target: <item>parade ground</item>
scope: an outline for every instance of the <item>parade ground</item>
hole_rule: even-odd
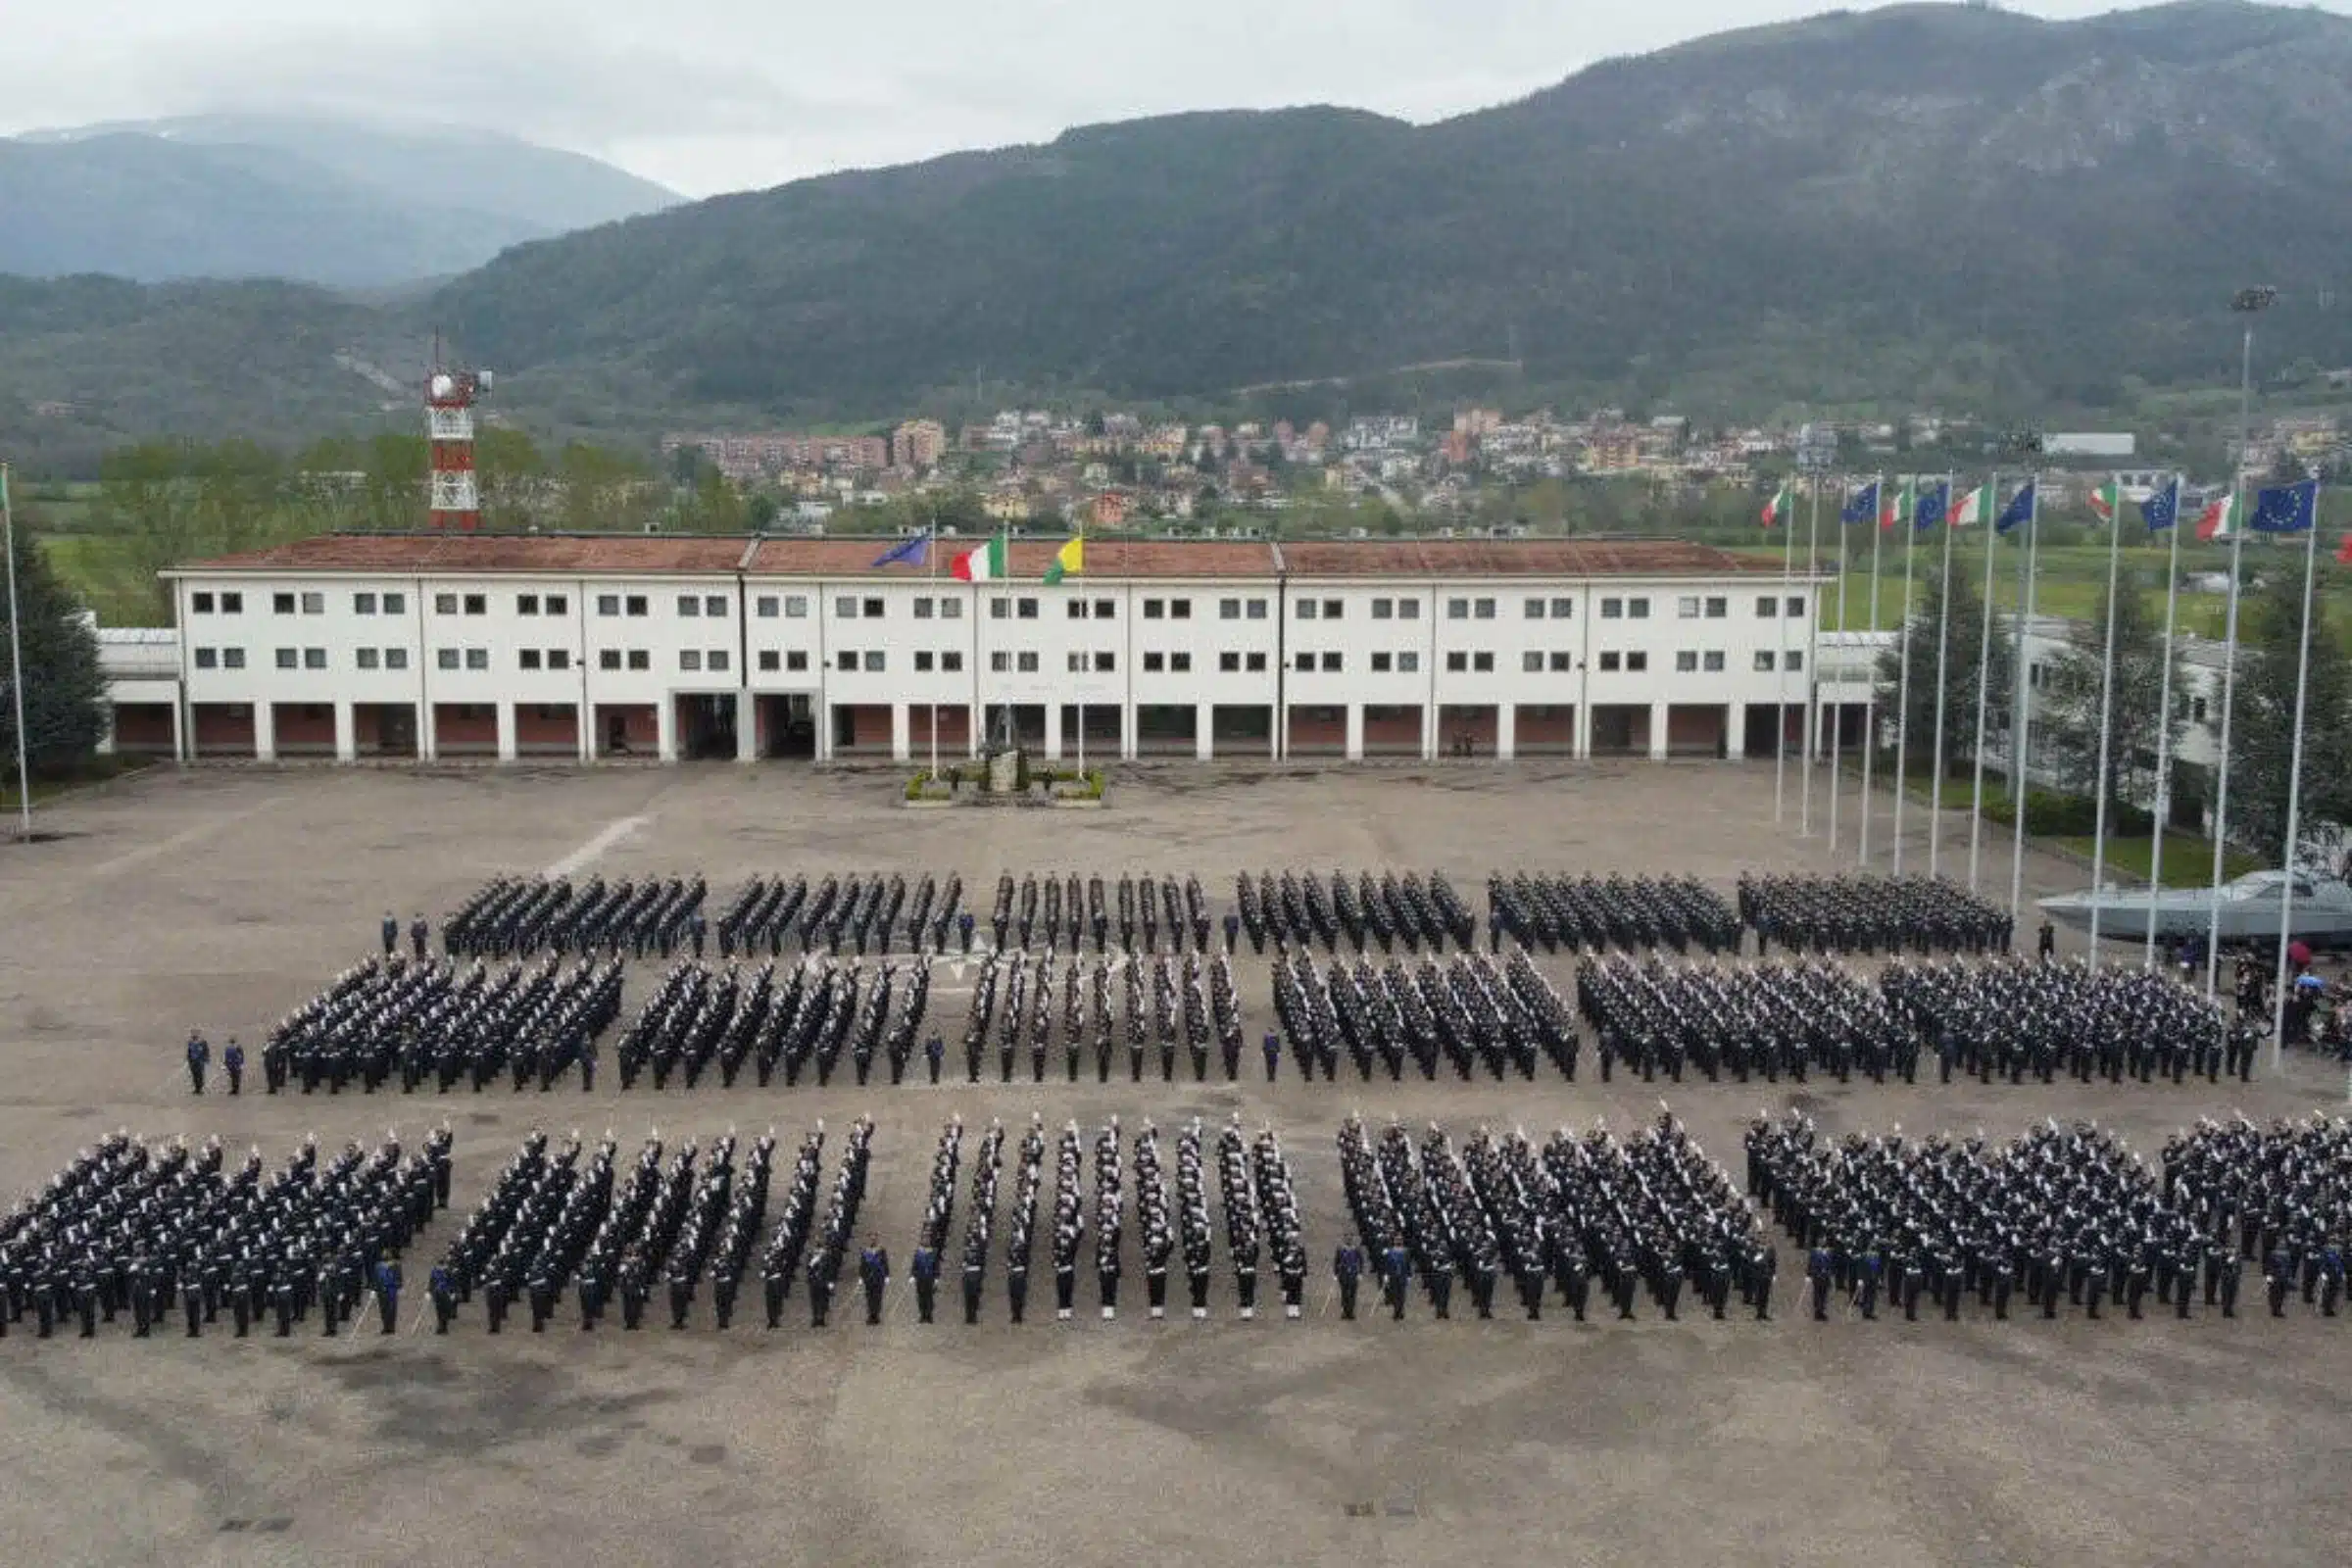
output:
[[[1444,869],[1482,921],[1490,870],[1696,874],[1728,893],[1740,869],[1828,872],[1853,863],[1855,799],[1848,788],[1834,857],[1820,776],[1805,838],[1793,766],[1777,825],[1772,764],[1497,766],[1265,772],[1148,765],[1119,772],[1104,810],[902,808],[899,773],[735,768],[162,770],[44,808],[41,843],[0,847],[0,1201],[14,1202],[109,1131],[259,1146],[273,1167],[311,1131],[329,1146],[455,1128],[456,1200],[409,1251],[401,1332],[295,1339],[159,1336],[0,1340],[0,1528],[24,1563],[1043,1564],[1437,1562],[2146,1565],[2333,1560],[2352,1439],[2352,1324],[2298,1305],[2274,1322],[2252,1289],[2237,1320],[2061,1316],[1808,1320],[1800,1262],[1785,1235],[1772,1322],[1662,1319],[1645,1298],[1638,1322],[1473,1316],[1339,1319],[1328,1269],[1347,1223],[1333,1138],[1347,1113],[1448,1130],[1642,1125],[1664,1101],[1735,1174],[1747,1118],[1801,1107],[1824,1129],[2012,1136],[2042,1118],[2097,1118],[2152,1162],[2171,1131],[2197,1116],[2341,1110],[2343,1077],[2305,1054],[2241,1085],[1708,1083],[1560,1081],[1265,1081],[1253,1049],[1238,1083],[1060,1081],[942,1085],[646,1088],[370,1095],[190,1096],[179,1046],[191,1028],[258,1050],[270,1023],[374,949],[381,915],[439,917],[494,873],[708,877],[715,908],[752,873],[958,872],[984,919],[998,873],[1198,873],[1221,914],[1238,869]],[[1282,1133],[1306,1220],[1305,1319],[1238,1321],[1221,1237],[1210,1321],[1097,1318],[1090,1277],[1076,1321],[1007,1325],[995,1282],[982,1324],[919,1326],[903,1283],[872,1329],[848,1287],[818,1333],[797,1289],[777,1332],[748,1309],[722,1334],[700,1305],[691,1329],[582,1333],[568,1303],[545,1334],[486,1334],[478,1305],[435,1337],[420,1282],[489,1180],[532,1129],[639,1142],[776,1130],[782,1177],[807,1127],[875,1117],[872,1179],[860,1223],[905,1268],[942,1121],[1061,1124],[1269,1122]],[[1271,1024],[1267,964],[1244,947],[1235,966],[1252,1041]],[[969,966],[934,970],[929,1028],[960,1033]],[[1987,828],[1981,885],[2007,901],[2009,838]],[[2079,867],[2031,856],[2028,894],[2081,888]],[[1967,879],[1967,825],[1949,819],[1939,868]],[[1909,811],[1905,870],[1927,869],[1923,807]],[[624,1020],[662,970],[629,964]],[[1881,799],[1875,870],[1892,829]],[[1544,963],[1566,993],[1571,960]]]

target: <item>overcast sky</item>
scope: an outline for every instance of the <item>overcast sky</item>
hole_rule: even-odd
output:
[[[1423,122],[1502,101],[1551,83],[1594,60],[1825,9],[1786,0],[1653,0],[1618,7],[1554,0],[1343,0],[1287,5],[1232,0],[1141,6],[1110,0],[901,0],[873,7],[790,0],[29,0],[12,7],[0,66],[0,133],[108,120],[225,110],[313,110],[435,120],[490,127],[605,158],[692,195],[762,186],[836,169],[904,162],[955,149],[1048,139],[1072,124],[1190,109],[1342,103]],[[2115,9],[2101,0],[2038,0],[2013,9],[2067,18]]]

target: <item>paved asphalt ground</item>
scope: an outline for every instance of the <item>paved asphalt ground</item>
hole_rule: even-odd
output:
[[[146,777],[44,811],[53,842],[0,849],[0,1193],[27,1192],[103,1131],[220,1136],[278,1159],[307,1129],[331,1142],[454,1120],[463,1209],[529,1128],[701,1135],[878,1116],[869,1219],[904,1265],[940,1121],[1076,1117],[1270,1119],[1287,1134],[1317,1269],[1304,1324],[1234,1321],[1220,1238],[1214,1321],[1004,1324],[1000,1275],[984,1327],[917,1327],[907,1300],[876,1331],[852,1307],[812,1335],[797,1287],[783,1332],[692,1330],[580,1335],[569,1307],[548,1335],[485,1336],[477,1302],[451,1336],[135,1343],[120,1325],[93,1341],[0,1342],[0,1516],[11,1561],[472,1564],[1442,1562],[2129,1564],[2341,1561],[2352,1431],[2352,1320],[2038,1321],[1805,1322],[1787,1246],[1774,1322],[1545,1321],[1339,1322],[1322,1273],[1344,1219],[1331,1139],[1344,1113],[1549,1127],[1654,1115],[1657,1089],[1616,1084],[1037,1086],[456,1096],[190,1100],[177,1048],[191,1024],[257,1046],[268,1022],[369,948],[382,910],[442,912],[489,873],[565,866],[607,874],[707,872],[722,900],[749,871],[957,868],[984,899],[999,868],[1199,871],[1221,910],[1237,867],[1445,867],[1478,908],[1491,867],[1692,871],[1728,886],[1740,867],[1829,868],[1824,836],[1774,824],[1770,767],[1623,765],[1270,774],[1137,768],[1102,812],[899,810],[891,776],[730,767],[582,772],[206,771]],[[1744,1116],[1800,1102],[1827,1127],[2016,1131],[2043,1114],[2098,1116],[2152,1157],[2168,1130],[2203,1111],[2269,1115],[2340,1102],[2342,1082],[2314,1062],[2244,1088],[1680,1088],[1673,1102],[1711,1152],[1736,1167]],[[1254,1026],[1268,1008],[1264,963],[1239,971]],[[416,1287],[455,1218],[429,1230],[409,1263]],[[1986,846],[1985,885],[2007,895],[2007,842]],[[941,974],[933,1016],[960,1021],[958,981]],[[2033,863],[2034,890],[2077,885],[2066,866]],[[632,966],[627,1008],[644,997],[651,966]],[[1964,831],[1944,862],[1965,874]]]

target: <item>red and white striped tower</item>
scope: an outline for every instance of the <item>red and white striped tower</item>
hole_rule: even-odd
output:
[[[474,464],[472,404],[490,389],[490,373],[435,368],[427,378],[425,398],[430,451],[429,525],[435,530],[454,528],[470,532],[480,525],[480,498]]]

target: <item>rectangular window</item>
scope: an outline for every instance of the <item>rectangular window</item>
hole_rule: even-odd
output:
[[[859,612],[860,617],[870,619],[883,617],[885,611],[884,599],[878,597],[867,597],[860,600]],[[713,610],[713,613],[721,612]]]
[[[1548,657],[1548,668],[1551,673],[1572,673],[1574,666],[1573,655],[1563,651],[1552,651]]]
[[[1620,670],[1622,665],[1621,655],[1615,651],[1602,651],[1599,655],[1599,669],[1604,672],[1614,672]]]
[[[1647,667],[1647,653],[1642,651],[1632,651],[1626,655],[1626,668],[1628,672],[1645,672]]]
[[[606,649],[599,652],[598,661],[600,670],[616,671],[622,667],[622,656],[619,650]]]
[[[542,656],[540,651],[535,649],[523,649],[518,652],[519,668],[523,670],[539,670],[542,666]]]
[[[220,597],[220,610],[222,614],[242,613],[242,592],[222,592]]]
[[[212,669],[217,667],[218,658],[216,650],[208,647],[200,647],[194,650],[194,666],[200,669]]]
[[[1400,651],[1396,657],[1396,668],[1399,673],[1415,673],[1418,669],[1418,653],[1414,651]]]
[[[1783,660],[1783,668],[1789,672],[1797,672],[1803,669],[1803,654],[1799,651],[1789,651]]]
[[[806,672],[809,666],[809,656],[808,652],[796,650],[787,652],[786,661],[786,668],[788,672]]]
[[[642,649],[632,649],[627,652],[627,668],[632,671],[650,671],[650,652]]]
[[[1756,613],[1759,618],[1773,618],[1777,616],[1780,609],[1780,601],[1778,596],[1768,595],[1756,599]]]
[[[1384,597],[1375,597],[1370,602],[1370,617],[1375,620],[1388,620],[1394,618],[1395,600]]]
[[[1106,597],[1093,601],[1093,618],[1100,620],[1115,619],[1115,601]]]
[[[1806,602],[1802,596],[1791,596],[1786,600],[1785,615],[1788,617],[1802,617],[1806,612]]]
[[[372,670],[378,667],[378,650],[370,647],[363,647],[355,650],[355,667],[365,670]]]
[[[1268,666],[1268,656],[1262,652],[1252,652],[1246,656],[1246,671],[1253,673],[1264,672]]]
[[[995,597],[989,601],[990,614],[991,618],[1001,620],[1010,617],[1010,602],[1008,598]]]
[[[1237,620],[1241,618],[1242,610],[1240,599],[1228,598],[1219,600],[1219,619],[1224,620]]]
[[[1299,601],[1296,607],[1296,617],[1300,620],[1313,620],[1318,616],[1318,602],[1310,599]]]
[[[960,651],[950,650],[940,653],[940,668],[947,672],[960,672],[963,667],[963,656]]]
[[[405,613],[405,593],[387,592],[382,595],[381,602],[382,612],[388,615],[396,615]]]
[[[1343,668],[1343,655],[1337,652],[1326,652],[1321,655],[1320,668],[1324,672],[1340,672]]]
[[[1701,612],[1701,599],[1696,596],[1682,596],[1677,599],[1677,618],[1698,618]]]
[[[1169,668],[1172,673],[1189,673],[1192,668],[1192,655],[1188,652],[1174,652],[1169,657]],[[1108,669],[1111,656],[1107,654],[1098,654],[1098,669]]]
[[[1040,656],[1035,650],[1017,653],[1016,662],[1016,673],[1038,673],[1040,665]]]
[[[809,598],[806,595],[788,595],[784,597],[783,611],[786,618],[807,618],[809,609]]]
[[[710,650],[706,656],[706,669],[714,672],[728,672],[731,667],[731,652],[726,650]]]
[[[1723,672],[1726,667],[1726,654],[1719,650],[1710,650],[1702,654],[1701,666],[1703,672]]]
[[[328,667],[327,653],[324,648],[305,648],[303,662],[306,670],[322,670]]]
[[[762,672],[777,672],[780,667],[780,654],[774,650],[760,650],[757,655],[759,670]]]
[[[956,598],[944,598],[940,605],[941,619],[960,619],[961,615],[963,601]]]
[[[1030,620],[1039,618],[1040,600],[1032,597],[1022,597],[1016,601],[1016,618]]]
[[[1523,653],[1523,673],[1542,673],[1544,666],[1544,655],[1536,650]]]
[[[1309,652],[1299,652],[1295,655],[1295,668],[1300,672],[1312,672],[1315,667],[1315,656]]]
[[[1267,601],[1261,598],[1254,598],[1247,601],[1246,618],[1251,620],[1264,620],[1267,615]]]
[[[1479,652],[1472,655],[1472,672],[1491,673],[1494,668],[1494,655],[1491,652]]]
[[[1650,614],[1650,600],[1646,597],[1635,597],[1628,600],[1627,605],[1628,619],[1647,619]]]
[[[1237,652],[1222,652],[1219,656],[1219,673],[1236,673],[1241,671],[1241,655]]]
[[[211,592],[194,592],[191,596],[191,610],[193,613],[214,613],[215,599]]]
[[[1188,598],[1172,599],[1169,604],[1170,618],[1178,620],[1190,620],[1192,612],[1192,601]]]
[[[1397,600],[1397,617],[1402,620],[1418,620],[1421,605],[1418,599],[1401,599]]]
[[[272,595],[272,612],[279,614],[291,614],[296,612],[297,596],[289,592],[279,592]],[[449,612],[454,612],[454,604],[455,596],[443,596],[453,607]]]
[[[466,669],[477,671],[487,670],[489,666],[488,650],[481,648],[469,648],[465,651]]]
[[[843,672],[857,672],[858,662],[856,652],[844,650],[837,654],[837,668]]]
[[[702,653],[698,650],[681,650],[678,655],[679,667],[683,671],[699,672],[702,667]]]
[[[1010,670],[1010,657],[1008,651],[992,651],[990,658],[990,668],[993,673],[1004,673]]]
[[[699,595],[678,595],[676,601],[676,612],[678,616],[686,618],[698,617],[701,612],[702,601]]]
[[[932,619],[935,615],[935,600],[928,596],[919,596],[912,600],[912,616],[916,619]]]
[[[710,595],[705,597],[704,612],[706,618],[728,618],[728,605],[725,596]],[[877,607],[880,601],[872,601]],[[878,608],[872,612],[879,613]]]
[[[607,617],[617,616],[621,611],[621,597],[614,594],[598,595],[596,602],[598,615]]]
[[[1678,651],[1675,656],[1675,668],[1678,673],[1695,672],[1697,668],[1697,655],[1695,651]]]
[[[242,669],[247,666],[245,650],[240,647],[229,647],[221,649],[221,659],[223,669]]]
[[[918,651],[913,652],[913,670],[918,673],[932,672],[934,668],[934,655],[929,651]]]
[[[1776,662],[1775,652],[1768,650],[1760,650],[1754,654],[1754,669],[1758,672],[1770,672],[1774,670]]]
[[[1496,617],[1497,602],[1492,598],[1479,598],[1474,603],[1474,618],[1482,620],[1492,620]]]
[[[1602,619],[1617,619],[1623,616],[1623,600],[1615,597],[1603,597],[1599,604],[1599,612]]]
[[[404,648],[388,648],[383,651],[383,663],[386,670],[405,670],[408,666],[408,651]]]
[[[516,614],[521,615],[536,615],[539,612],[539,603],[538,596],[534,594],[517,595],[516,606]]]
[[[1550,602],[1550,614],[1552,619],[1568,619],[1574,617],[1575,600],[1570,597],[1553,597]]]
[[[1728,617],[1728,599],[1721,596],[1709,596],[1705,602],[1705,618],[1719,619]]]
[[[646,595],[627,595],[625,602],[626,614],[630,617],[646,617],[649,612],[649,601]]]
[[[1446,656],[1446,669],[1449,672],[1466,672],[1468,668],[1468,658],[1467,651],[1448,651]]]
[[[543,600],[544,613],[553,616],[567,615],[567,600],[565,596],[558,595],[548,595]]]
[[[1344,601],[1339,599],[1327,599],[1323,601],[1322,618],[1326,620],[1335,620],[1343,618],[1344,611]]]
[[[759,618],[776,618],[779,612],[779,601],[777,596],[765,595],[756,598],[756,613]]]
[[[371,615],[376,613],[377,596],[372,593],[355,593],[353,597],[354,613],[360,615]]]
[[[1446,601],[1446,615],[1448,619],[1458,620],[1468,618],[1469,614],[1469,601],[1465,598],[1453,598]]]
[[[1066,617],[1072,619],[1084,619],[1088,617],[1089,602],[1083,599],[1073,599],[1066,602]]]
[[[1145,673],[1158,673],[1164,671],[1164,656],[1158,652],[1148,651],[1142,655],[1142,668]]]
[[[1143,601],[1143,617],[1148,620],[1163,619],[1165,609],[1164,602],[1156,598],[1148,598]]]
[[[1393,655],[1387,652],[1375,652],[1370,655],[1370,668],[1372,672],[1379,673],[1391,672],[1393,668]]]
[[[486,614],[486,594],[466,594],[463,602],[464,613],[470,616]],[[306,601],[305,611],[309,613],[309,607]]]
[[[299,668],[299,650],[292,648],[277,648],[274,654],[275,668],[290,670]]]
[[[459,650],[452,648],[436,649],[436,666],[443,670],[456,670],[462,667],[462,656]]]
[[[1541,619],[1544,617],[1546,603],[1543,598],[1530,598],[1524,601],[1523,616],[1527,619]]]
[[[1096,651],[1093,657],[1094,662],[1093,666],[1097,673],[1109,673],[1115,669],[1115,657],[1110,651]],[[1189,668],[1189,655],[1173,655],[1173,668]]]

